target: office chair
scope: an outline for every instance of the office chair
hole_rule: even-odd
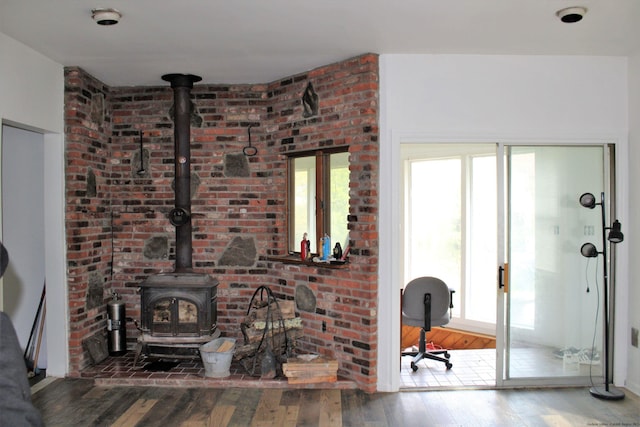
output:
[[[450,310],[453,306],[452,301],[452,295],[455,291],[450,289],[442,280],[434,277],[419,277],[409,282],[404,289],[402,300],[402,321],[404,325],[420,327],[419,351],[402,352],[402,356],[412,356],[411,368],[414,372],[418,370],[417,362],[425,358],[443,362],[448,370],[453,367],[449,360],[450,354],[445,350],[426,350],[426,332],[431,330],[431,326],[442,326],[450,322]]]

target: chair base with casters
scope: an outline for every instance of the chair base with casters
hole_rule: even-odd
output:
[[[411,362],[411,368],[414,372],[418,370],[418,362],[424,359],[429,359],[445,363],[446,369],[448,370],[452,368],[453,364],[449,361],[450,355],[447,350],[426,350],[426,334],[423,328],[420,331],[420,335],[418,351],[410,351],[402,352],[402,356],[411,356],[414,358]]]
[[[411,367],[414,372],[418,370],[418,362],[424,359],[429,359],[444,363],[448,371],[454,365],[449,361],[450,355],[447,350],[427,350],[426,332],[430,331],[432,326],[442,326],[448,323],[451,316],[453,290],[449,288],[442,280],[434,277],[419,277],[408,283],[405,288],[402,295],[402,323],[408,326],[420,327],[420,334],[418,351],[403,351],[400,356],[412,356]]]

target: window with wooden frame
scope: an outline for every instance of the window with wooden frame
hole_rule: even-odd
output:
[[[289,174],[288,208],[289,252],[300,253],[300,244],[306,232],[310,245],[310,253],[318,253],[321,239],[325,234],[329,236],[332,250],[337,242],[344,250],[348,241],[347,217],[349,213],[349,154],[346,147],[344,148],[297,153],[290,155],[288,168]]]

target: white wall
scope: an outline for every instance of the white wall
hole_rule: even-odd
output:
[[[63,134],[64,128],[64,80],[63,67],[4,34],[0,33],[0,92],[0,118],[9,121],[49,132]]]
[[[68,371],[68,328],[64,218],[64,67],[0,32],[0,115],[0,122],[42,133],[44,142],[44,178],[45,182],[44,197],[46,209],[45,222],[45,269],[47,284],[47,315],[46,319],[48,358],[47,376],[64,376]]]
[[[627,114],[627,59],[618,57],[500,56],[456,55],[380,55],[380,121],[381,125],[380,216],[380,259],[391,261],[380,264],[379,317],[379,352],[378,366],[379,370],[378,389],[382,391],[398,390],[399,384],[399,294],[398,290],[400,221],[398,193],[400,183],[399,142],[417,139],[444,142],[546,141],[558,143],[584,140],[618,143],[617,155],[624,160],[618,163],[618,216],[623,225],[628,217]],[[628,286],[625,273],[628,247],[618,249],[620,270],[618,284],[624,302]],[[615,379],[621,382],[626,376],[626,357],[619,363],[618,358],[626,356],[626,344],[619,352],[617,346]],[[626,326],[628,307],[619,307],[618,317]]]
[[[630,168],[630,182],[636,184],[630,186],[630,220],[625,233],[625,237],[630,249],[629,259],[634,260],[640,259],[640,242],[638,238],[640,234],[640,189],[640,169],[636,166],[640,164],[640,50],[630,58],[629,67],[629,99],[630,135],[629,140],[630,150],[629,163],[637,167]],[[621,331],[622,337],[628,344],[628,364],[627,387],[636,393],[640,395],[640,348],[630,346],[630,327],[640,329],[640,311],[637,307],[640,303],[640,283],[638,279],[640,275],[640,263],[633,261],[630,265],[629,278],[629,326]]]

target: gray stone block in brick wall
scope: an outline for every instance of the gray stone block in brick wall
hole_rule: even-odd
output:
[[[257,252],[254,239],[251,237],[249,238],[235,237],[228,245],[221,257],[218,264],[221,266],[251,266],[255,264],[256,260]]]
[[[167,259],[169,254],[169,245],[167,236],[155,236],[146,240],[144,244],[143,254],[145,258],[150,259]]]
[[[103,278],[96,272],[92,272],[89,277],[88,289],[86,297],[86,307],[88,311],[94,308],[99,307],[103,304],[104,298],[104,285]]]
[[[230,177],[246,177],[250,176],[249,164],[247,158],[244,154],[240,153],[241,154],[226,154],[224,157],[224,172],[225,176]]]
[[[296,287],[295,294],[295,298],[296,308],[301,311],[310,312],[315,312],[316,306],[316,298],[312,290],[308,286],[301,284]]]
[[[91,97],[91,111],[90,113],[91,121],[101,126],[104,124],[105,106],[104,108],[105,101],[103,93],[94,93]]]

